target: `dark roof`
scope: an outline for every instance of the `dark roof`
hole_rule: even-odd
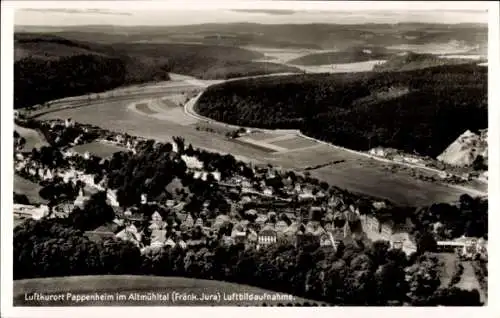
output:
[[[115,234],[111,232],[105,232],[91,231],[88,231],[84,232],[84,234],[88,239],[94,242],[99,242],[104,240],[105,239],[110,239],[115,237]]]
[[[92,231],[93,232],[107,232],[116,233],[120,230],[120,226],[114,223],[108,223],[103,225],[102,225]]]

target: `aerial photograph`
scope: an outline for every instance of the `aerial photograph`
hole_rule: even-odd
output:
[[[375,3],[363,9],[324,8],[282,9],[227,7],[130,8],[126,7],[89,8],[16,8],[14,15],[13,54],[13,187],[12,303],[14,307],[67,306],[306,306],[488,306],[488,10],[478,4],[476,10],[426,10],[409,4],[405,10],[380,10]]]

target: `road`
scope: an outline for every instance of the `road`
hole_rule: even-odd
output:
[[[342,163],[311,171],[312,175],[331,184],[350,191],[387,199],[401,205],[424,205],[436,202],[455,202],[462,193],[476,195],[467,189],[452,188],[445,185],[417,180],[407,172],[402,171],[390,172],[389,169],[393,163],[379,161],[357,152],[321,143],[314,149],[281,153],[270,153],[229,140],[221,135],[195,129],[197,125],[182,125],[180,119],[162,120],[130,110],[130,103],[179,93],[187,90],[200,91],[206,86],[203,81],[197,80],[198,85],[190,84],[183,78],[172,82],[159,85],[143,85],[129,89],[121,89],[123,95],[119,96],[104,95],[99,99],[88,100],[88,96],[66,102],[59,102],[55,108],[41,110],[36,113],[41,119],[57,119],[71,118],[78,122],[96,125],[110,130],[162,141],[172,141],[172,136],[183,136],[188,143],[207,150],[233,154],[237,159],[259,163],[267,163],[298,171],[308,166],[312,166],[338,160]],[[179,85],[182,81],[186,85]]]

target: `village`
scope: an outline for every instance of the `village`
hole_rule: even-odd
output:
[[[102,240],[113,237],[132,242],[144,253],[165,247],[198,248],[222,245],[242,244],[260,249],[282,243],[290,243],[296,246],[305,243],[318,243],[321,247],[335,251],[339,244],[357,240],[388,240],[392,249],[402,249],[408,256],[417,251],[417,245],[411,233],[412,224],[409,218],[397,224],[393,220],[377,218],[377,211],[385,210],[387,202],[376,200],[369,201],[368,208],[365,199],[363,207],[358,206],[355,200],[326,186],[303,177],[294,177],[269,166],[251,166],[253,178],[238,174],[223,177],[220,171],[206,171],[202,162],[195,157],[184,154],[179,156],[196,180],[214,180],[225,193],[229,211],[219,213],[212,218],[208,217],[210,200],[203,202],[203,210],[195,216],[185,210],[186,203],[180,196],[159,202],[148,199],[148,193],[142,193],[140,206],[121,207],[115,189],[108,188],[106,176],[97,177],[84,171],[85,162],[103,162],[106,158],[98,158],[88,152],[79,154],[72,150],[73,146],[84,143],[90,133],[97,135],[96,141],[116,145],[133,154],[148,140],[123,134],[114,133],[95,127],[77,124],[69,119],[43,122],[50,130],[63,132],[76,127],[81,133],[68,145],[61,148],[62,163],[55,168],[48,167],[31,153],[23,151],[16,139],[15,172],[41,185],[57,178],[76,190],[77,194],[73,200],[61,200],[55,204],[34,206],[14,204],[14,217],[18,219],[67,218],[75,208],[83,209],[90,197],[97,192],[106,192],[107,203],[115,210],[115,219],[92,230],[86,231],[85,235],[93,240]],[[487,254],[484,240],[462,238],[453,242],[441,241],[437,245],[444,250],[456,250],[470,258],[479,253]],[[182,187],[182,183],[174,180],[166,187]],[[272,184],[278,175],[281,182],[278,188]],[[178,152],[179,146],[174,137],[173,152]],[[141,212],[145,209],[154,209],[150,216]]]

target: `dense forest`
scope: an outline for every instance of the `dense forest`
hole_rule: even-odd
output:
[[[389,57],[386,62],[374,66],[374,71],[407,71],[426,68],[430,67],[434,67],[448,65],[470,64],[471,63],[470,59],[462,58],[446,58],[431,54],[420,54],[409,52],[405,54],[395,54]],[[477,61],[478,64],[481,61]]]
[[[442,66],[403,72],[381,72],[303,75],[252,79],[229,82],[209,87],[199,100],[196,109],[199,113],[217,120],[237,125],[266,128],[299,129],[307,135],[345,147],[358,150],[367,150],[377,146],[397,148],[409,152],[436,157],[453,141],[467,129],[474,131],[487,127],[487,68],[471,65]]]
[[[153,81],[169,80],[168,70],[164,67],[150,66],[128,57],[111,57],[93,54],[67,56],[57,59],[47,59],[26,57],[15,62],[14,69],[14,108],[20,108],[43,103],[55,99],[104,91],[124,85]]]

